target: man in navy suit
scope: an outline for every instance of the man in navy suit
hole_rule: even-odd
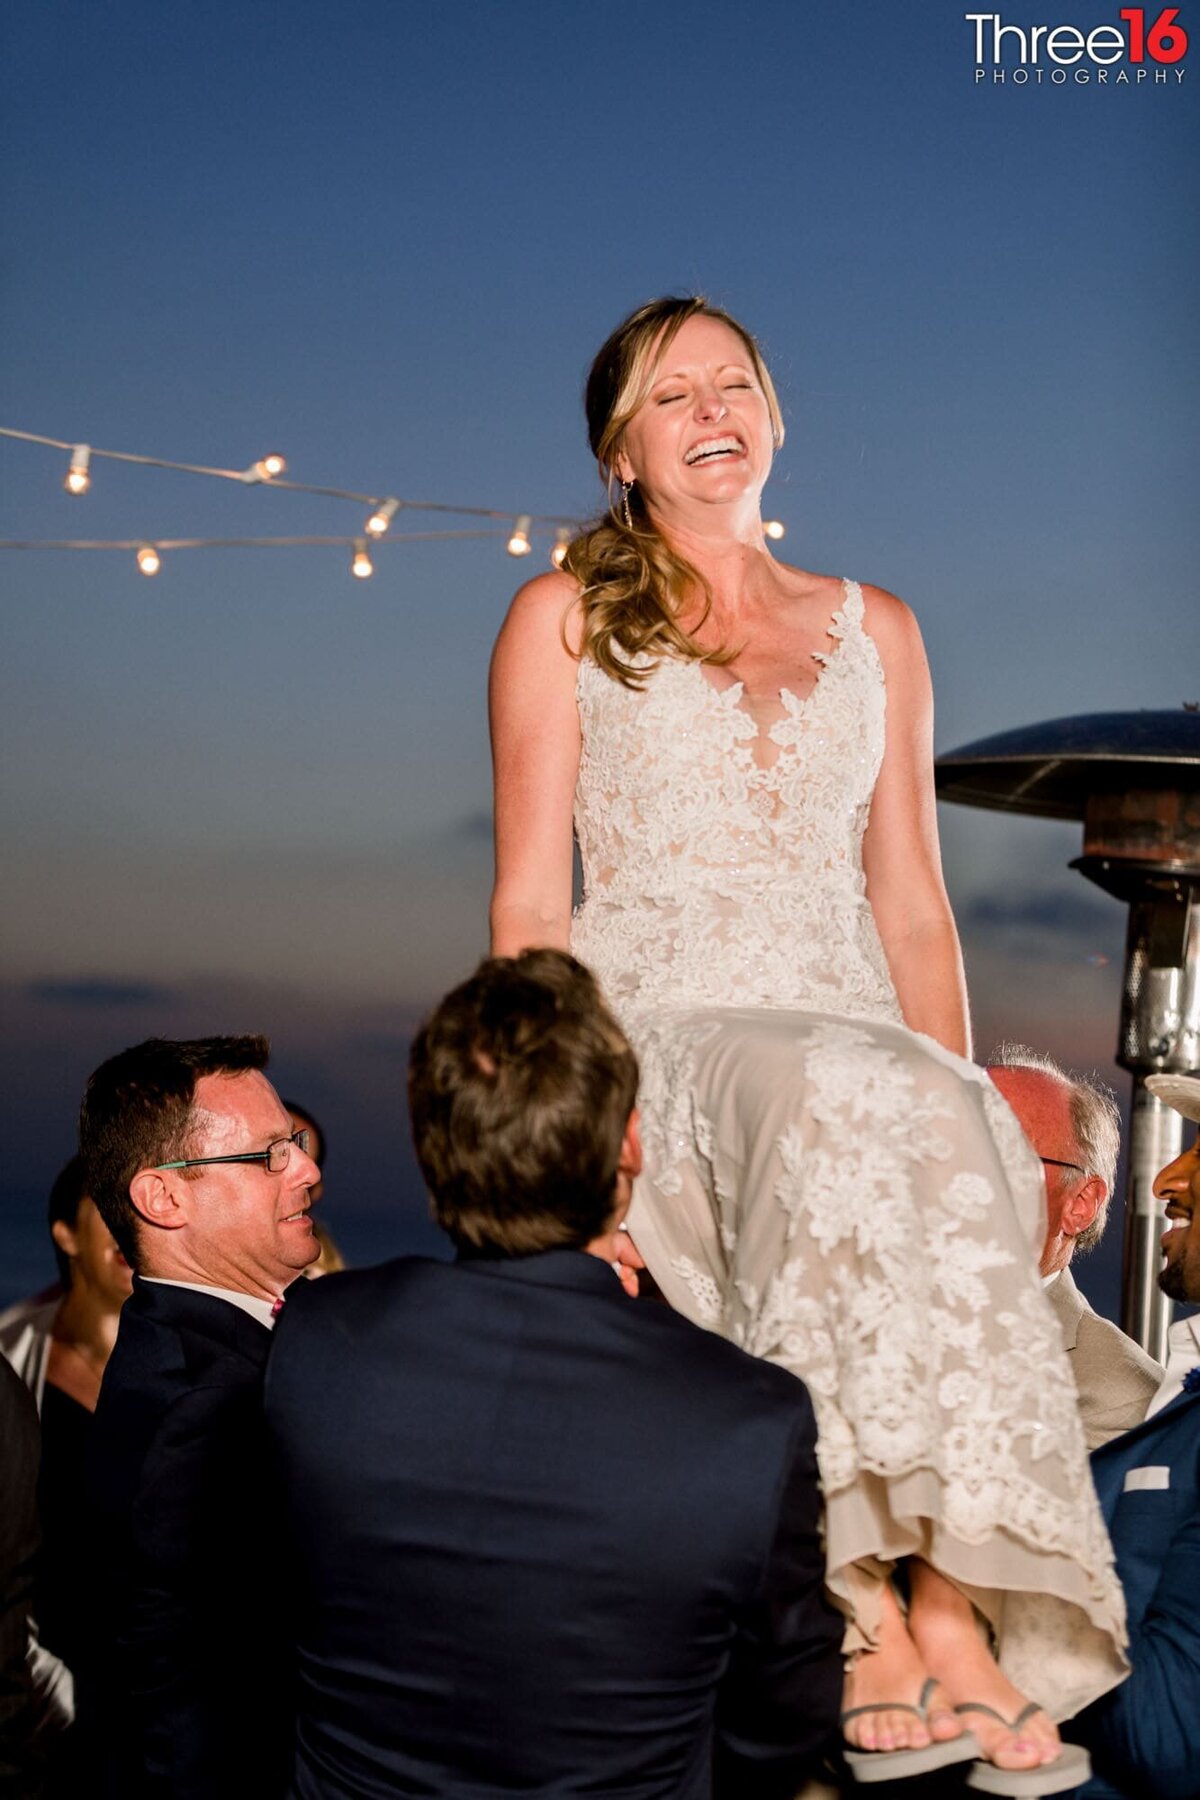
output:
[[[307,1210],[317,1168],[265,1074],[266,1039],[151,1040],[112,1058],[91,1076],[81,1114],[80,1139],[91,1194],[135,1273],[95,1415],[88,1502],[103,1572],[102,1628],[108,1642],[102,1665],[78,1671],[79,1721],[96,1769],[96,1792],[131,1800],[272,1800],[286,1789],[293,1731],[290,1644],[284,1617],[290,1573],[280,1553],[277,1506],[267,1479],[260,1389],[275,1310],[286,1287],[319,1254]]]
[[[837,1720],[842,1624],[824,1599],[812,1406],[800,1381],[626,1291],[632,1254],[619,1228],[639,1166],[635,1058],[586,969],[558,950],[490,961],[442,1003],[413,1044],[408,1087],[415,1143],[437,1216],[458,1247],[455,1263],[412,1258],[314,1283],[285,1310],[268,1365],[265,1413],[282,1465],[298,1583],[299,1698],[295,1800],[419,1793],[443,1797],[606,1795],[668,1800],[791,1796]]]
[[[1200,1795],[1200,1314],[1172,1326],[1165,1377],[1142,1423],[1092,1454],[1093,1475],[1112,1538],[1129,1611],[1131,1676],[1076,1720],[1074,1733],[1090,1746],[1096,1777],[1079,1792],[1089,1800],[1144,1800],[1193,1800]],[[1200,1137],[1156,1177],[1155,1194],[1167,1203],[1160,1287],[1173,1298],[1200,1304]],[[1200,1077],[1160,1076],[1149,1079],[1148,1088],[1190,1120],[1200,1121]]]

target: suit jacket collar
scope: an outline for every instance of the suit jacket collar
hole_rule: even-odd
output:
[[[265,1363],[272,1334],[241,1309],[215,1294],[202,1293],[190,1288],[163,1285],[153,1281],[142,1281],[134,1274],[132,1295],[125,1305],[139,1318],[154,1326],[191,1332],[245,1357],[259,1366]]]
[[[1060,1321],[1065,1346],[1069,1351],[1075,1348],[1081,1319],[1089,1309],[1088,1303],[1074,1281],[1068,1264],[1060,1272],[1057,1278],[1047,1290],[1047,1296]]]
[[[493,1258],[459,1252],[456,1258],[457,1265],[469,1274],[530,1285],[559,1288],[624,1300],[628,1298],[612,1267],[604,1260],[584,1251],[569,1249],[555,1249],[522,1257]]]

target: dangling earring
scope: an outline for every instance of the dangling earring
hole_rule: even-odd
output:
[[[622,491],[621,497],[624,522],[627,529],[631,531],[634,530],[629,497],[633,483],[623,481],[621,485]]]

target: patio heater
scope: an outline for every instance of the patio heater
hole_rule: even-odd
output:
[[[1122,1005],[1116,1061],[1132,1075],[1122,1286],[1122,1327],[1158,1360],[1164,1360],[1172,1306],[1156,1287],[1163,1211],[1152,1195],[1154,1175],[1182,1150],[1183,1119],[1146,1090],[1146,1076],[1158,1073],[1190,1073],[1200,1069],[1200,706],[1177,710],[1091,714],[1043,722],[983,739],[937,758],[935,769],[939,799],[996,810],[1083,821],[1083,853],[1069,865],[1129,906]]]

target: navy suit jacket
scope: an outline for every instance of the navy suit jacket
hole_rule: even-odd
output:
[[[1112,1540],[1128,1607],[1132,1672],[1126,1682],[1089,1708],[1067,1731],[1090,1747],[1096,1777],[1079,1792],[1089,1800],[1126,1796],[1131,1800],[1191,1800],[1200,1795],[1200,1393],[1183,1393],[1159,1413],[1093,1452],[1091,1462],[1097,1490]]]
[[[108,1653],[100,1664],[78,1672],[79,1716],[97,1768],[98,1792],[128,1800],[232,1800],[233,1796],[270,1800],[286,1790],[292,1729],[290,1672],[275,1503],[267,1474],[260,1388],[271,1332],[233,1304],[216,1296],[135,1279],[103,1381],[90,1450],[88,1478],[98,1560],[102,1560],[101,1631]]]
[[[745,1800],[790,1795],[837,1718],[842,1623],[824,1599],[812,1407],[802,1383],[655,1304],[628,1299],[608,1264],[575,1250],[508,1260],[401,1260],[294,1289],[275,1336],[266,1383],[266,1416],[282,1467],[300,1584],[296,1800],[415,1793],[455,1800],[604,1793],[639,1800],[709,1800],[715,1790]]]

